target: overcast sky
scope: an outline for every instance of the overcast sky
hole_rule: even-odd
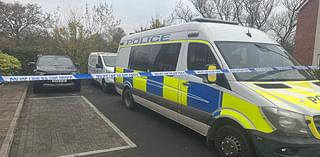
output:
[[[15,2],[17,1],[24,4],[27,3],[36,3],[40,5],[45,12],[50,12],[55,11],[59,6],[62,12],[69,12],[70,8],[74,11],[79,12],[85,8],[86,3],[91,6],[97,4],[101,2],[105,2],[112,5],[113,7],[115,17],[121,20],[121,27],[124,28],[127,33],[133,32],[134,30],[139,28],[140,26],[145,25],[150,21],[152,17],[157,15],[164,18],[169,16],[172,12],[176,3],[180,0],[1,0],[7,2]],[[183,0],[184,3],[188,3],[188,0]]]

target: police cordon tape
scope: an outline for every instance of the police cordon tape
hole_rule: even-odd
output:
[[[79,79],[81,80],[85,79],[104,78],[112,78],[121,77],[125,78],[130,77],[141,77],[146,76],[144,77],[153,76],[173,76],[190,75],[213,74],[217,74],[238,73],[242,73],[265,72],[277,71],[298,70],[319,70],[320,66],[287,66],[285,67],[277,67],[255,68],[249,68],[229,69],[207,70],[197,70],[177,71],[173,71],[151,72],[141,72],[119,73],[112,73],[90,74],[85,74],[63,75],[48,75],[26,76],[0,76],[0,82],[13,82],[38,81],[61,80],[75,80]]]

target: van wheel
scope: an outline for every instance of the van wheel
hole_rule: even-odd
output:
[[[254,157],[256,156],[253,148],[251,143],[248,138],[242,130],[241,128],[235,127],[231,125],[227,125],[220,127],[216,132],[214,140],[215,148],[218,153],[221,157]]]
[[[101,87],[103,92],[106,93],[108,92],[108,84],[106,83],[104,79],[103,78]]]
[[[135,108],[136,108],[136,103],[135,103],[130,89],[129,88],[125,88],[122,94],[122,98],[125,105],[127,109],[131,110]]]

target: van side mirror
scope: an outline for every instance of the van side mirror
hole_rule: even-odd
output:
[[[207,76],[206,74],[204,78],[203,76],[203,82],[211,84],[216,83],[217,79],[217,75],[215,74],[207,74]],[[205,69],[210,70],[216,70],[217,69],[216,65],[208,65],[206,66],[207,68]]]
[[[100,64],[96,64],[96,68],[100,69],[104,67]]]

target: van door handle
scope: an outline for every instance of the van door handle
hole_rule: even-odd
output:
[[[188,82],[183,82],[182,84],[185,86],[190,86],[190,83]]]

